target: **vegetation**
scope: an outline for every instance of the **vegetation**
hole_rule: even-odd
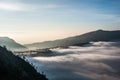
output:
[[[44,76],[46,75],[42,75],[38,73],[37,72],[30,64],[26,62],[22,59],[17,56],[13,55],[11,51],[9,51],[4,47],[5,48],[1,47],[0,48],[0,80],[49,80]]]
[[[48,57],[52,55],[53,55],[53,53],[50,49],[46,48],[47,49],[38,49],[37,48],[36,53],[28,55],[33,57],[38,56],[44,56]]]

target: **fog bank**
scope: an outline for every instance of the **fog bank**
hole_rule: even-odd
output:
[[[90,44],[85,46],[86,47],[71,46],[67,49],[59,49],[61,48],[50,49],[54,52],[53,56],[47,57],[43,57],[37,56],[39,57],[28,58],[30,62],[34,65],[38,72],[40,72],[44,71],[44,72],[50,80],[120,80],[120,42],[91,42]]]

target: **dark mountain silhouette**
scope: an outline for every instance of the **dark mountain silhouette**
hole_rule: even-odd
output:
[[[40,42],[31,44],[27,44],[26,46],[30,48],[48,48],[60,46],[69,46],[76,45],[80,45],[80,46],[88,43],[92,41],[109,41],[113,40],[120,39],[120,31],[111,31],[97,30],[98,31],[89,32],[85,34],[76,36],[63,39],[51,41]]]
[[[10,50],[21,50],[28,49],[26,47],[16,42],[12,39],[7,37],[0,37],[0,46],[5,46]]]
[[[3,48],[4,47],[0,47],[0,80],[49,80],[45,78],[45,76],[38,73],[37,72],[30,64],[26,62],[22,59],[19,57],[12,54],[12,52],[8,51],[5,47]]]

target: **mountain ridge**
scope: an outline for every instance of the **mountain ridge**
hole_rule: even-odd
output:
[[[36,43],[24,45],[30,48],[47,48],[61,46],[67,46],[78,45],[82,45],[88,43],[92,41],[107,41],[116,39],[120,39],[119,35],[120,37],[120,30],[116,30],[112,31],[102,30],[101,29],[94,31],[90,32],[80,35],[75,36],[62,39],[55,40],[51,41],[38,42]]]
[[[6,49],[13,50],[18,50],[21,49],[19,50],[28,49],[26,47],[18,43],[14,40],[8,37],[0,37],[0,46],[6,46],[8,48]]]

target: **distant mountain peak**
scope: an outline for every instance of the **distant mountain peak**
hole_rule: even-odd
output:
[[[0,37],[2,39],[10,39],[12,38],[6,37]]]
[[[109,41],[114,40],[118,39],[116,40],[120,39],[120,30],[114,31],[109,31],[100,29],[95,31],[90,32],[80,35],[72,37],[70,37],[62,39],[52,41],[48,42],[41,42],[36,44],[36,43],[26,45],[27,47],[32,48],[48,48],[60,46],[68,46],[79,45],[83,45],[92,41]]]
[[[99,30],[96,31],[102,32],[106,30],[99,29]]]
[[[0,46],[6,46],[8,49],[13,50],[18,50],[21,49],[19,50],[28,49],[22,45],[18,43],[12,39],[8,37],[0,37]]]
[[[10,38],[8,37],[4,36],[6,37],[0,37],[3,38]]]

